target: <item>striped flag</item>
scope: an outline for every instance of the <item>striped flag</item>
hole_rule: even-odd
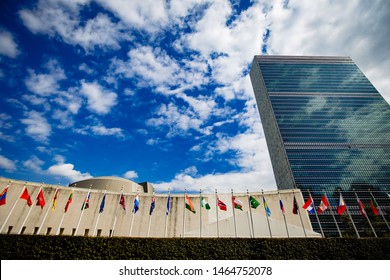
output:
[[[309,197],[305,203],[302,207],[303,208],[309,212],[313,214],[315,213],[315,211],[313,205],[312,197],[310,195]]]
[[[68,200],[65,207],[65,214],[68,210],[69,206],[72,201],[73,195],[73,190],[69,196]]]
[[[232,200],[234,208],[237,209],[242,210],[240,211],[244,210],[242,208],[243,206],[241,201],[235,198],[237,197],[233,196],[232,195]]]
[[[266,202],[266,200],[264,196],[263,197],[263,201],[265,210],[267,215],[270,216],[271,214],[271,212]]]
[[[223,202],[218,198],[217,203],[217,204],[220,209],[220,210],[225,211],[227,211],[227,207],[225,203]]]
[[[279,199],[280,204],[280,208],[283,214],[285,214],[285,211],[283,203],[281,199]]]
[[[201,207],[203,207],[207,210],[210,210],[211,208],[207,201],[202,197],[201,198]]]
[[[318,211],[318,215],[319,214],[323,213],[327,208],[328,210],[329,204],[329,203],[325,195],[323,195],[321,199],[321,201],[317,211]]]
[[[371,192],[371,197],[370,204],[372,211],[374,215],[378,215],[379,213],[379,208],[378,204],[375,199],[373,195],[372,194]]]
[[[58,197],[58,193],[59,189],[57,188],[55,192],[55,194],[53,198],[52,207],[52,211],[54,211],[56,207]]]
[[[360,211],[363,216],[366,216],[366,212],[364,208],[364,204],[362,202],[358,197],[357,199],[358,203],[358,207]]]
[[[88,192],[88,193],[84,202],[83,202],[81,210],[88,209],[89,207],[90,196],[90,192]]]
[[[8,189],[8,185],[2,192],[0,195],[0,205],[5,205],[6,203],[6,197]]]
[[[195,214],[196,212],[191,200],[190,199],[186,193],[185,198],[185,207],[193,213]]]

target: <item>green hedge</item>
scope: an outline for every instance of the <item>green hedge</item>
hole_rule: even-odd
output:
[[[215,238],[174,238],[170,239],[160,238],[118,238],[88,237],[20,235],[0,235],[1,242],[0,247],[2,260],[11,259],[46,260],[73,260],[77,259],[88,260],[125,260],[130,259],[157,260],[178,259],[182,260],[189,259],[195,260],[212,259],[222,260],[227,259],[261,259],[278,260],[329,259],[336,260],[359,259],[363,260],[390,259],[390,238],[363,238],[359,239],[353,238],[307,239],[303,238],[283,239]]]

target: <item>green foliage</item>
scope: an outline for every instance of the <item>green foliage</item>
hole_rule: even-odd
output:
[[[390,238],[327,238],[323,239],[317,238],[266,239],[252,238],[135,238],[124,238],[53,236],[25,235],[0,235],[1,259],[54,260],[121,260],[132,259],[153,260],[168,259],[183,260],[188,259],[193,260],[222,259],[261,259],[278,260],[331,259],[336,260],[349,259],[374,260],[379,259],[390,260]]]

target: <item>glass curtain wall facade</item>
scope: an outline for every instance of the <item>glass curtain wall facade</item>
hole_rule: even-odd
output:
[[[301,189],[305,199],[312,195],[316,209],[325,193],[330,203],[331,208],[319,215],[310,215],[314,230],[320,231],[320,224],[326,236],[340,236],[340,232],[346,236],[368,236],[375,235],[367,220],[358,210],[357,197],[367,206],[367,213],[375,232],[379,236],[389,235],[390,199],[388,195],[390,188],[390,106],[352,60],[348,57],[304,57],[282,56],[255,56],[250,75],[264,130],[278,189],[284,189],[294,187]],[[351,216],[336,214],[340,191],[343,195]],[[378,215],[372,214],[370,209],[371,193],[382,208]],[[356,226],[358,233],[353,228],[351,218]]]

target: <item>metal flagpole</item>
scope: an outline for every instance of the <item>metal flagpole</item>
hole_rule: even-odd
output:
[[[298,208],[297,206],[297,210],[302,226],[302,227],[305,237],[307,237],[307,235],[303,221],[301,216],[300,209],[300,208],[296,199],[295,194],[295,190],[293,193],[294,200],[296,201]]]
[[[202,191],[200,188],[200,206],[199,210],[200,218],[200,237],[202,237]]]
[[[76,237],[78,229],[81,222],[82,217],[84,212],[86,203],[89,195],[90,194],[91,186],[93,185],[91,185],[86,196],[84,200],[84,203],[83,203],[80,215],[77,226],[76,227],[75,234],[74,234]]]
[[[151,223],[152,213],[150,213],[149,217],[148,226],[148,230],[147,237],[151,236],[150,235],[150,231]],[[153,198],[155,194],[155,192],[153,192],[152,202],[153,204]]]
[[[233,189],[231,189],[231,195],[232,207],[233,213],[234,223],[235,237],[237,237],[237,228],[236,223],[235,210],[233,198]]]
[[[38,194],[35,200],[34,199],[34,203],[31,205],[29,210],[20,228],[18,232],[18,234],[21,234],[21,232],[30,214],[32,210],[34,205],[33,205],[37,199],[40,191],[42,188],[42,183],[38,192]]]
[[[63,222],[66,212],[64,212],[61,219],[60,223],[57,230],[56,235],[59,235],[60,231],[60,228]]]
[[[97,235],[96,234],[96,232],[98,224],[100,217],[101,213],[99,208],[99,213],[96,221],[93,233],[92,237],[93,236]],[[107,187],[106,185],[106,188],[103,194],[102,199],[104,198],[104,195],[106,195]]]
[[[383,213],[383,211],[382,211],[380,206],[379,205],[378,203],[377,207],[378,205],[378,211],[381,215],[388,229],[390,230],[390,227]],[[372,193],[370,191],[370,195],[375,199]]]
[[[43,226],[44,222],[47,217],[48,213],[50,209],[50,207],[48,207],[48,208],[43,219],[39,228],[37,232],[37,234],[38,236]],[[54,193],[52,200],[52,204],[53,206],[54,202],[53,200],[59,188],[57,187]]]
[[[315,207],[314,200],[311,195],[310,190],[307,190],[312,201],[312,203],[315,215],[320,228],[321,234],[323,238],[325,237],[320,221],[318,216],[317,211]]]
[[[346,209],[346,211],[351,221],[356,234],[358,238],[360,238],[360,234],[359,234],[357,229],[352,218],[352,216],[351,216],[347,205],[345,203]]]
[[[366,217],[366,218],[373,232],[375,237],[377,238],[377,235],[368,217],[367,213],[366,212],[364,216]],[[355,191],[355,195],[357,199],[358,204],[360,199],[358,197],[356,192]],[[363,211],[365,211],[364,208]]]
[[[267,220],[268,228],[269,228],[270,238],[272,238],[272,234],[270,225],[269,220],[268,214],[266,210],[266,209],[265,205],[266,206],[264,202],[265,202],[264,193],[262,188],[262,195],[264,207],[265,212]],[[267,206],[268,208],[268,205]]]
[[[133,209],[132,214],[133,212],[130,228],[129,233],[129,237],[131,236],[132,232],[133,225],[135,213],[134,214],[135,210],[134,206],[133,205]],[[137,188],[137,193],[135,197],[134,198],[134,202],[133,202],[135,205],[135,200],[137,197],[139,193],[138,194],[138,190]]]
[[[167,222],[170,210],[170,188],[168,188],[168,193],[167,204],[166,215],[165,224],[165,228],[164,237],[166,237],[167,231]]]
[[[23,192],[25,187],[26,187],[27,181],[26,183],[23,187],[22,190],[16,199],[9,213],[2,226],[0,230],[0,234],[2,232],[5,226],[13,211],[16,205],[19,200],[19,199]],[[10,180],[7,186],[7,188],[11,185],[11,181]]]
[[[281,209],[285,224],[287,236],[288,238],[290,237],[289,234],[288,228],[285,215],[284,211]],[[279,204],[281,200],[281,199],[279,191],[278,190]]]
[[[115,213],[113,225],[111,233],[110,232],[110,237],[112,237],[114,233],[115,225],[116,225],[117,215],[120,205],[120,201],[123,194],[123,188],[122,186],[121,191],[118,202],[117,208]]]
[[[249,228],[251,237],[255,238],[254,232],[253,219],[252,214],[250,198],[248,189],[247,188],[247,193],[249,208],[250,217],[250,221]]]
[[[185,222],[186,210],[185,212],[186,208],[186,189],[184,189],[184,203],[183,207],[184,205],[183,212],[183,228],[182,237],[185,237]]]
[[[217,236],[219,239],[219,224],[218,209],[218,200],[217,189],[215,189],[216,201],[215,199],[216,203],[216,210],[217,226]]]
[[[333,212],[332,207],[330,204],[329,207],[330,205],[329,209],[334,221],[338,231],[340,237],[342,237],[342,234],[339,227],[336,219]],[[327,197],[326,192],[324,192],[324,196],[325,195],[327,201],[329,202],[328,198]]]

